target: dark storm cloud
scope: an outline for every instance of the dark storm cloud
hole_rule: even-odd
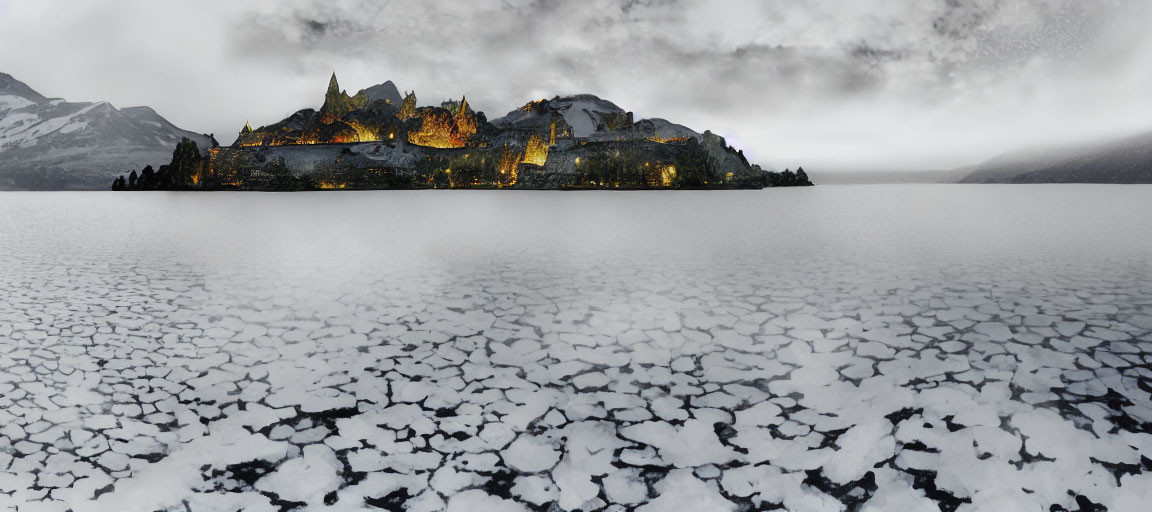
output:
[[[1152,79],[1146,71],[1152,51],[1144,26],[1152,3],[1141,0],[615,0],[477,0],[466,2],[336,0],[210,1],[194,4],[132,0],[110,4],[33,0],[1,0],[13,12],[0,18],[0,44],[34,45],[60,60],[59,71],[37,68],[38,59],[15,56],[8,71],[27,78],[47,94],[151,104],[180,125],[231,135],[246,118],[259,125],[272,122],[298,108],[317,105],[332,70],[350,92],[390,79],[428,104],[464,94],[493,119],[529,100],[560,94],[593,92],[643,116],[660,117],[724,134],[768,165],[939,167],[968,163],[1015,146],[1145,128],[1152,124]],[[148,81],[126,81],[123,76],[148,76]]]
[[[757,34],[744,28],[746,35],[734,45],[712,40],[712,35],[684,33],[690,2],[679,0],[602,2],[597,9],[573,9],[571,2],[540,0],[528,2],[499,2],[467,9],[392,3],[362,2],[331,5],[304,1],[283,17],[254,16],[239,23],[237,47],[254,58],[267,59],[269,45],[282,48],[272,55],[295,61],[302,55],[324,55],[324,61],[342,60],[346,54],[377,55],[393,63],[409,66],[424,64],[434,69],[409,70],[404,76],[391,77],[402,83],[425,73],[434,82],[477,84],[472,95],[511,107],[530,99],[526,94],[551,84],[557,93],[605,90],[626,79],[696,88],[698,101],[714,107],[732,103],[732,98],[713,93],[717,88],[753,91],[800,85],[833,94],[870,90],[884,77],[883,64],[899,54],[860,43],[844,51],[815,47],[768,45],[755,42]],[[302,37],[316,24],[337,26],[318,37]],[[668,94],[657,90],[657,95],[682,100],[683,91]],[[421,45],[405,44],[412,40],[422,41]],[[446,94],[458,91],[430,91]]]
[[[306,20],[305,25],[307,30],[313,38],[317,38],[322,36],[326,33],[327,29],[327,24],[319,21],[313,20]]]

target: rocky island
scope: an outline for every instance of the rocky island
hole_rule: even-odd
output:
[[[277,123],[254,129],[246,123],[232,146],[222,147],[213,138],[206,148],[187,138],[180,142],[170,164],[119,177],[112,183],[113,190],[232,190],[281,191],[332,189],[504,188],[537,189],[658,189],[753,188],[811,185],[804,171],[775,173],[749,163],[743,153],[709,130],[702,133],[662,119],[634,120],[634,114],[594,95],[578,95],[533,101],[493,122],[470,106],[466,97],[434,106],[418,106],[414,91],[402,96],[391,81],[349,95],[332,75],[321,109],[306,108]]]

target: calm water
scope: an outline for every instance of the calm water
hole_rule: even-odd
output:
[[[288,194],[196,193],[0,193],[0,509],[39,510],[354,510],[395,507],[411,510],[763,510],[1045,510],[1140,509],[1152,492],[1152,187],[924,185],[715,192],[589,192],[419,191]]]

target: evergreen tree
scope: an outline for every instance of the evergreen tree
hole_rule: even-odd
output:
[[[812,184],[802,167],[795,172],[788,169],[782,172],[764,172],[764,184],[768,187],[783,187],[806,186],[812,186]]]
[[[172,174],[170,171],[170,165],[161,165],[156,171],[156,186],[152,189],[161,190],[171,190],[174,188],[174,184],[172,180]]]
[[[707,150],[703,145],[698,143],[695,138],[690,138],[687,143],[683,152],[680,156],[676,171],[676,176],[673,183],[677,188],[699,188],[704,186],[709,177],[712,168]]]
[[[799,167],[796,173],[796,181],[795,186],[811,186],[812,184],[802,167]]]
[[[151,165],[147,165],[142,171],[138,180],[138,190],[152,190],[156,189],[158,185],[155,171]]]
[[[202,159],[196,142],[184,137],[174,151],[172,160],[168,169],[168,182],[164,188],[169,189],[180,189],[192,187],[194,183],[193,177],[200,174]]]
[[[128,178],[127,184],[128,188],[133,190],[137,189],[138,175],[136,170],[132,170]]]

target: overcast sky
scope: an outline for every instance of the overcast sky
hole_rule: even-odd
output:
[[[77,101],[107,100],[120,107],[148,104],[182,128],[215,134],[229,144],[247,119],[257,126],[272,123],[303,107],[319,107],[332,70],[349,93],[391,79],[403,90],[415,90],[423,105],[465,95],[492,120],[532,99],[587,92],[609,99],[640,117],[658,117],[724,135],[754,161],[776,168],[801,166],[822,170],[948,168],[978,162],[1005,150],[1152,130],[1152,0],[499,0],[441,1],[357,0],[214,0],[176,1],[0,0],[0,68],[45,95]]]

